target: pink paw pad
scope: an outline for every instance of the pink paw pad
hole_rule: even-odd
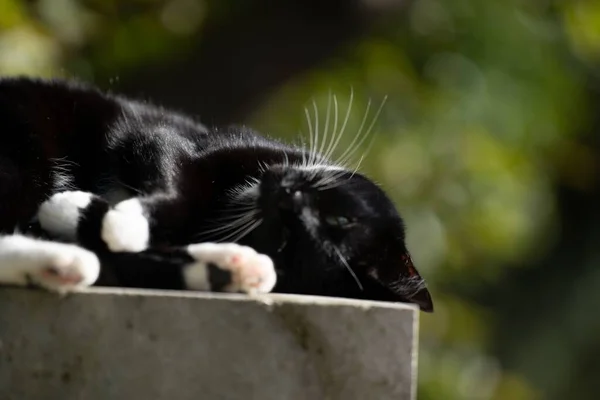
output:
[[[47,267],[41,271],[41,274],[44,278],[53,280],[59,284],[70,285],[76,285],[82,282],[84,278],[81,274],[73,271],[65,271],[58,268],[52,267]]]

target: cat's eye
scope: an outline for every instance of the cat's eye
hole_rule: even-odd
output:
[[[329,216],[325,218],[325,221],[329,226],[343,228],[347,228],[353,225],[355,221],[353,219],[345,217],[346,216]]]

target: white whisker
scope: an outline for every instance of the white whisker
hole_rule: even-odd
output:
[[[226,233],[230,231],[238,228],[254,220],[258,213],[257,211],[252,213],[248,213],[237,218],[232,222],[222,225],[216,227],[211,229],[204,229],[201,235],[222,233]],[[216,220],[210,221],[215,224],[223,221]]]
[[[223,241],[228,238],[234,236],[252,224],[256,219],[249,219],[233,226],[228,226],[227,229],[221,230],[216,229],[203,231],[197,238],[202,238],[217,242]]]
[[[332,135],[328,146],[326,150],[325,151],[324,158],[328,160],[331,156],[331,152],[333,151],[333,145],[335,141],[337,132],[338,120],[338,104],[336,95],[334,93],[333,97],[334,107],[334,125]]]
[[[319,119],[318,108],[316,103],[314,99],[313,98],[313,102],[312,102],[315,115],[315,132],[314,147],[310,149],[313,156],[312,164],[311,165],[316,163],[317,158],[318,154],[317,150],[318,146],[319,138]]]
[[[238,241],[247,235],[262,223],[262,218],[253,222],[252,221],[242,227],[231,234],[219,239],[220,242],[229,241],[234,242]]]
[[[361,291],[365,291],[364,290],[363,286],[355,273],[349,265],[343,256],[338,248],[334,246],[333,248],[342,263],[346,268],[348,271],[352,276],[356,282],[358,286]]]
[[[349,101],[349,102],[344,120],[338,136],[332,148],[328,153],[326,158],[330,158],[337,148],[338,145],[345,132],[346,127],[349,120],[349,119],[353,104],[354,92],[352,86],[351,89]],[[339,163],[336,164],[340,165]]]
[[[304,108],[304,109],[308,127],[309,131],[309,152],[308,165],[310,165],[312,161],[313,150],[314,135],[312,123],[312,119],[311,119],[309,111],[307,107]]]
[[[319,148],[319,152],[322,156],[323,153],[324,155],[323,150],[325,150],[325,145],[327,142],[328,133],[330,120],[332,98],[331,91],[329,91],[326,115],[324,130],[323,136],[320,147]]]
[[[385,96],[375,114],[367,130],[360,140],[356,145],[351,144],[348,149],[343,155],[339,157],[339,162],[344,163],[348,162],[352,156],[370,135],[375,125],[387,100],[387,96]],[[369,107],[367,107],[367,112],[364,114],[366,119]],[[362,130],[363,124],[361,124],[361,129],[360,127],[359,132]],[[358,138],[358,134],[354,139]],[[364,124],[365,119],[362,119]],[[369,106],[371,103],[369,100]]]
[[[338,157],[338,161],[340,161],[344,159],[349,151],[352,149],[359,138],[362,134],[362,131],[366,122],[371,106],[371,99],[369,99],[367,105],[367,106],[362,118],[361,123],[358,130],[353,139],[344,152],[343,154]]]

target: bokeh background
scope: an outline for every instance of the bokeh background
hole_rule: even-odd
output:
[[[600,1],[588,0],[327,0],[268,1],[264,0],[0,0],[0,74],[73,77],[195,115],[207,124],[246,123],[266,133],[290,139],[307,130],[304,107],[308,106],[314,118],[313,99],[323,128],[330,93],[335,94],[343,117],[353,90],[354,98],[346,132],[339,149],[343,149],[355,136],[371,98],[370,119],[385,96],[389,98],[377,121],[373,144],[360,169],[383,185],[395,200],[408,225],[408,239],[417,267],[429,282],[436,304],[436,313],[422,315],[418,398],[424,400],[482,399],[599,399],[600,371],[600,113]]]

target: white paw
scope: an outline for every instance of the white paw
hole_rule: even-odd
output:
[[[191,244],[187,248],[189,253],[197,262],[189,266],[184,272],[186,284],[190,289],[203,290],[210,290],[207,264],[212,264],[219,268],[230,272],[233,280],[223,289],[228,292],[243,292],[252,294],[259,293],[268,293],[274,288],[276,281],[276,272],[271,258],[263,254],[258,253],[249,247],[231,243],[222,244],[214,243]]]
[[[40,265],[28,274],[30,280],[37,285],[49,290],[62,293],[84,287],[92,285],[98,277],[100,269],[100,264],[96,255],[84,249],[73,246],[64,245],[68,246],[55,252],[51,252],[40,258]]]
[[[71,240],[76,239],[78,223],[80,217],[81,211],[87,207],[92,200],[94,195],[88,192],[76,191],[67,191],[55,194],[43,203],[38,210],[38,217],[41,227],[47,232],[58,237]]]
[[[74,245],[34,239],[18,235],[11,235],[0,238],[0,282],[9,284],[24,285],[30,282],[52,291],[63,292],[91,285],[97,280],[100,270],[100,264],[96,254]]]
[[[143,207],[138,199],[133,198],[119,203],[114,208],[107,212],[103,219],[101,237],[111,251],[116,252],[139,252],[145,250],[148,246],[150,236],[149,227],[149,223],[143,212]]]

